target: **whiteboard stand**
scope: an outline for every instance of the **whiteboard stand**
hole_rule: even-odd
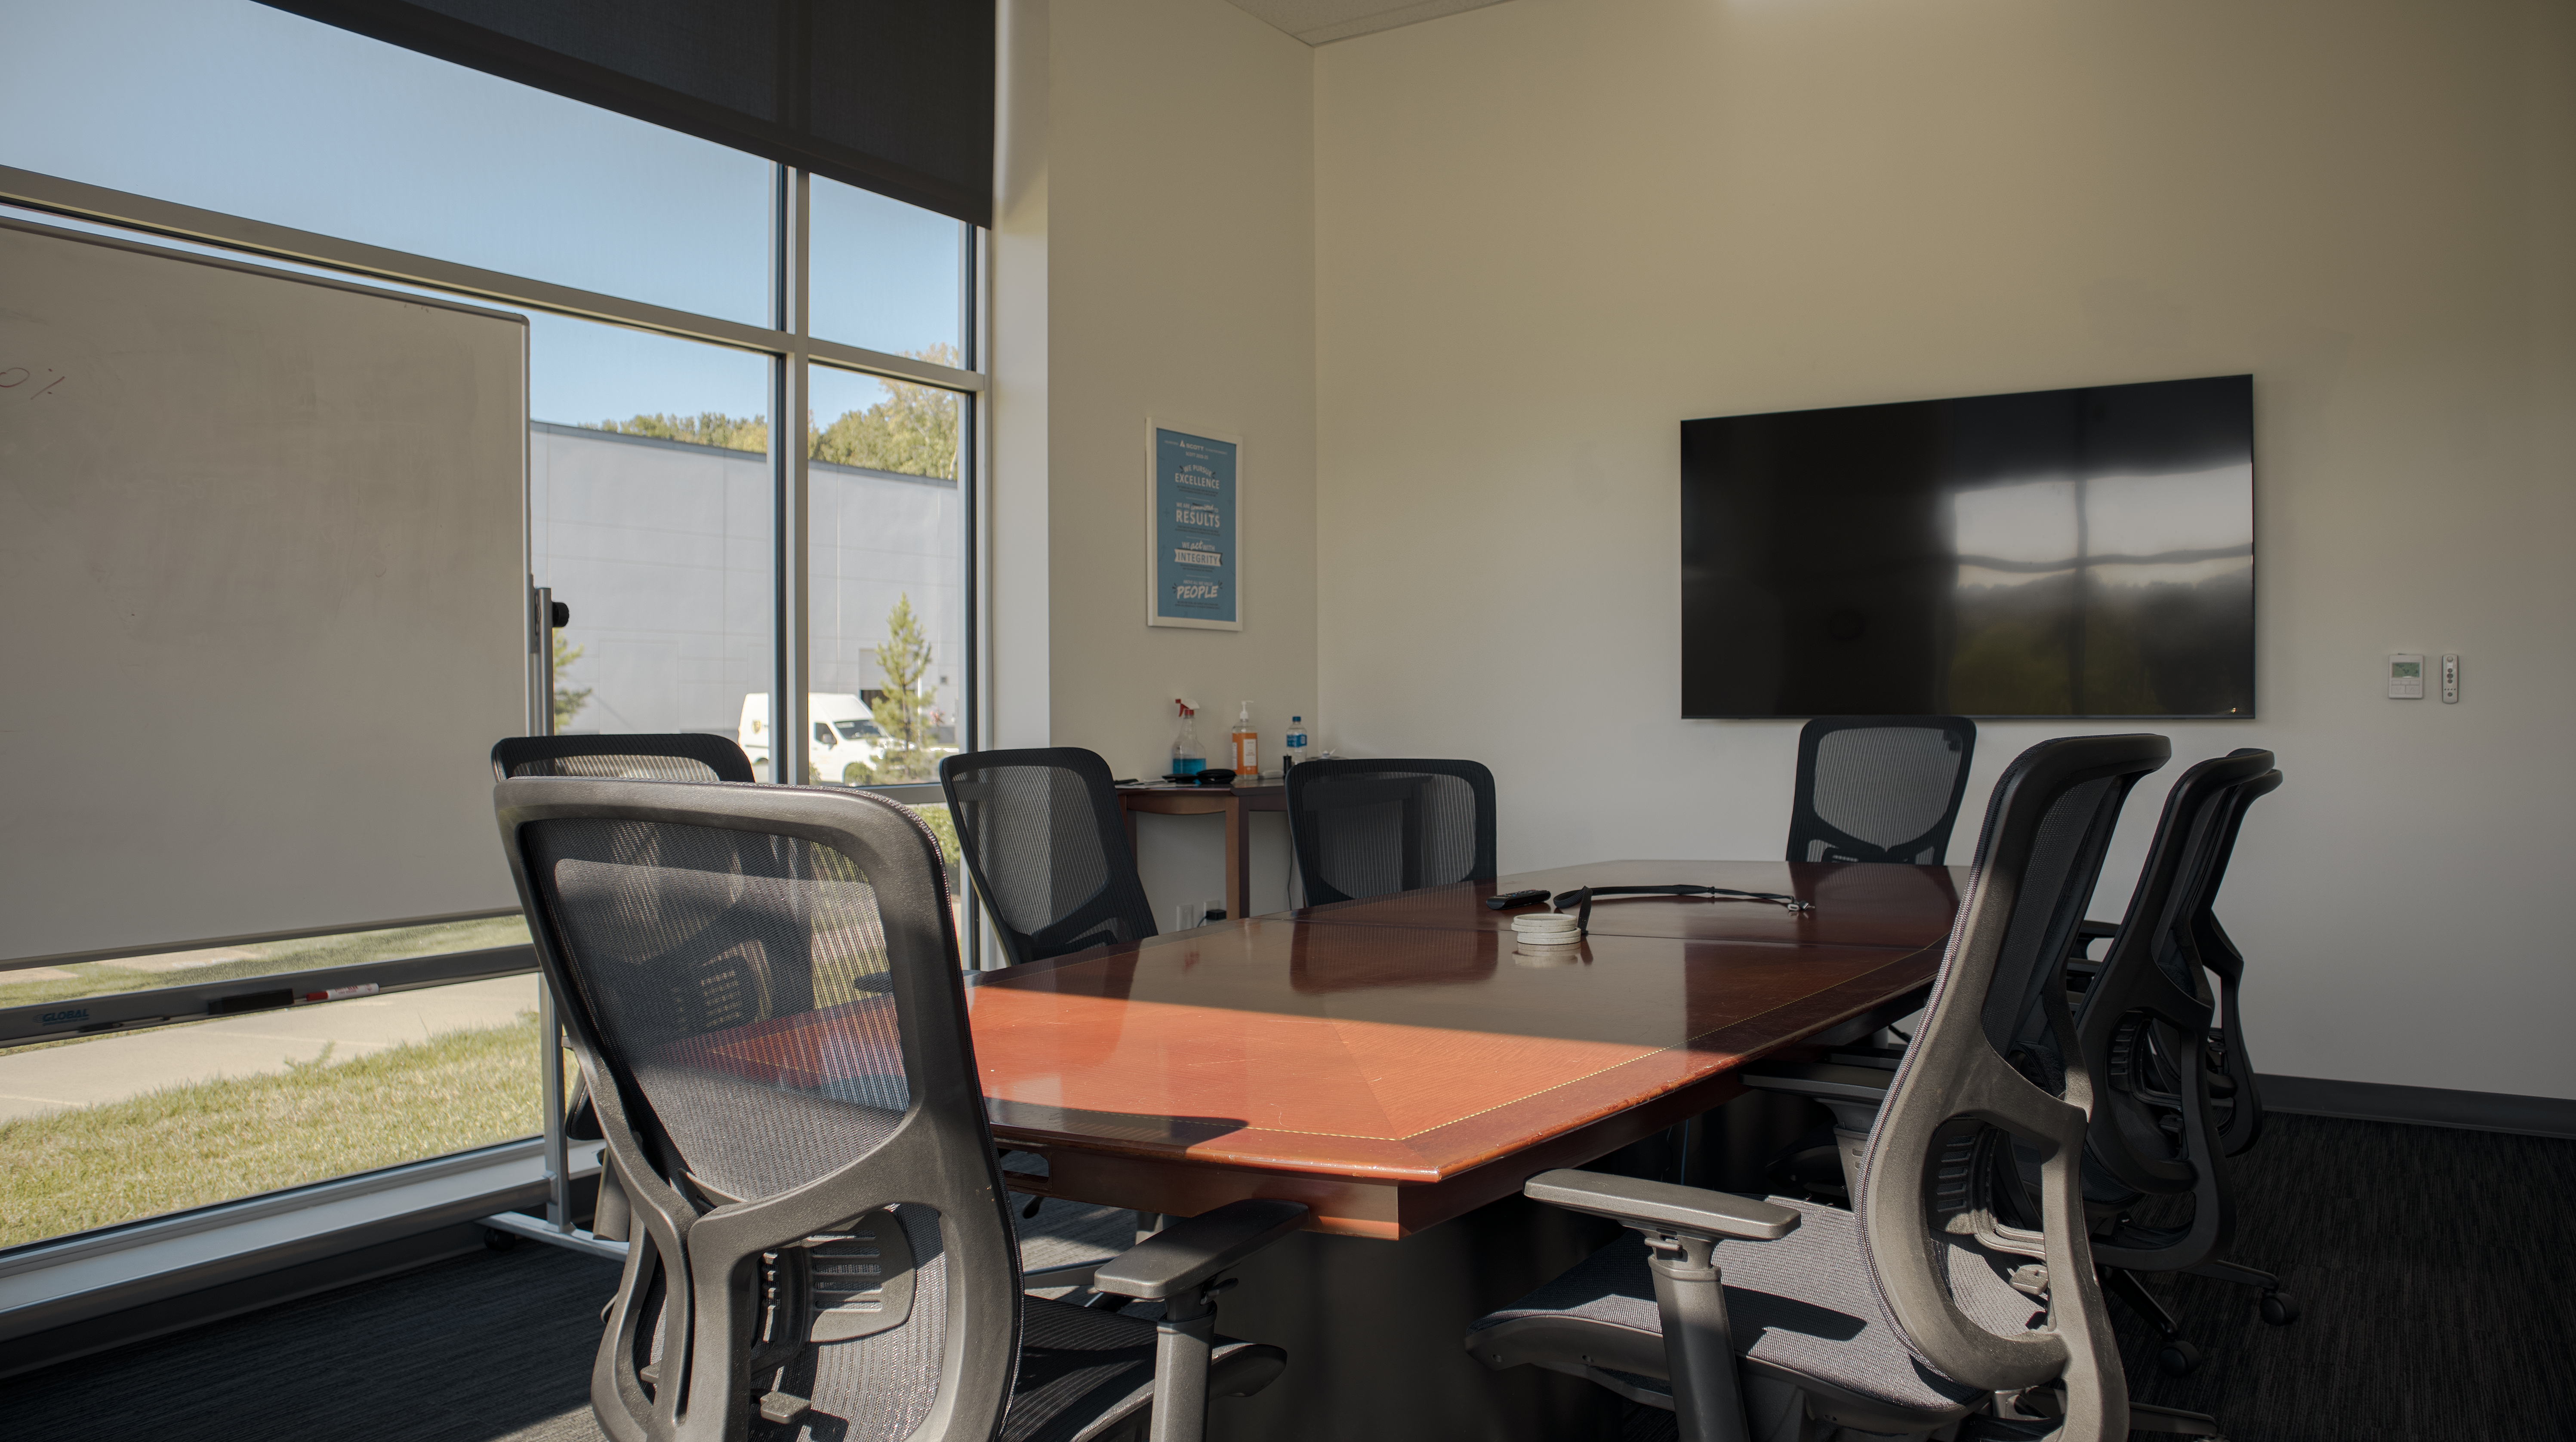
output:
[[[541,975],[539,1015],[541,1091],[547,1197],[543,1222],[514,1211],[484,1218],[483,1224],[506,1234],[529,1237],[582,1252],[623,1258],[630,1248],[627,1241],[604,1239],[574,1225],[571,1197],[573,1166],[566,1129],[568,1088],[563,1061],[564,1042],[553,988]],[[529,735],[554,735],[552,644],[555,614],[551,588],[535,586],[530,576],[529,636]],[[601,1187],[609,1186],[610,1166],[604,1147],[597,1161]]]

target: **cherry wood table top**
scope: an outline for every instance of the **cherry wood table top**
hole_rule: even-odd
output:
[[[1589,1160],[1740,1095],[1731,1072],[1746,1060],[1806,1043],[1847,1041],[1912,1009],[1937,968],[1959,885],[1946,868],[1691,862],[1608,862],[1251,919],[976,976],[967,996],[996,1139],[1046,1158],[1047,1175],[1013,1174],[1015,1189],[1182,1215],[1246,1196],[1290,1197],[1314,1207],[1318,1231],[1397,1238],[1515,1192],[1530,1173]],[[1794,892],[1817,903],[1811,914],[1750,902],[1645,897],[1596,903],[1590,937],[1571,947],[1522,946],[1482,897],[1520,887],[1681,882]]]

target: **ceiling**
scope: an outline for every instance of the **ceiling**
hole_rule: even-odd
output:
[[[1501,2],[1498,0],[1333,0],[1232,0],[1232,4],[1311,46],[1391,29]]]

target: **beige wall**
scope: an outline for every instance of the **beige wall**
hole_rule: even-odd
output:
[[[1265,738],[1274,742],[1290,712],[1311,708],[1315,691],[1315,627],[1312,51],[1274,29],[1216,0],[1064,0],[1053,7],[1049,194],[1049,564],[1052,741],[1101,751],[1119,775],[1156,774],[1166,766],[1174,695],[1199,703],[1203,741],[1218,747],[1239,703],[1250,698]],[[1148,627],[1145,623],[1145,426],[1148,416],[1244,438],[1243,629],[1236,633]]]
[[[2549,1096],[2576,1096],[2576,954],[2562,905],[2576,773],[2568,758],[2576,359],[2576,6],[2513,0],[2095,3],[1878,0],[1522,0],[1315,51],[1320,742],[1366,754],[1472,754],[1498,773],[1505,870],[1593,857],[1778,855],[1796,724],[1683,722],[1678,717],[1677,422],[1704,415],[2251,371],[2257,378],[2261,713],[2248,724],[2165,724],[2179,759],[2135,796],[2104,892],[2125,893],[2170,774],[2237,744],[2277,748],[2288,785],[2253,813],[2222,913],[2251,957],[2250,1034],[2266,1072]],[[1132,607],[1129,506],[1056,529],[1058,728],[1124,740],[1127,694],[1192,679],[1202,637],[1067,636]],[[1085,487],[1128,492],[1135,416],[1176,382],[1143,336],[1096,352],[1123,375],[1086,451]],[[2464,654],[2463,702],[2384,700],[2382,659],[2397,649]],[[1953,860],[1965,860],[1991,778],[2027,743],[2073,727],[1989,726]],[[1153,270],[1240,265],[1219,245],[1157,254]],[[1120,565],[1076,584],[1094,538]]]
[[[1265,747],[1274,747],[1290,713],[1312,712],[1315,696],[1313,51],[1219,0],[1005,0],[997,219],[992,236],[993,462],[988,528],[992,734],[998,746],[1081,745],[1102,753],[1118,776],[1159,774],[1166,767],[1176,695],[1202,706],[1201,736],[1217,757],[1239,702],[1252,700]],[[1148,417],[1242,436],[1245,486],[1243,630],[1231,634],[1145,625],[1145,425]],[[1140,868],[1165,924],[1177,902],[1223,900],[1221,839],[1211,818],[1146,818]],[[1254,834],[1255,909],[1283,906],[1287,846],[1277,818],[1260,818]]]

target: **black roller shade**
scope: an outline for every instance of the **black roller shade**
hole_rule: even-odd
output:
[[[285,11],[745,151],[979,225],[990,223],[995,69],[994,0],[263,0]]]

